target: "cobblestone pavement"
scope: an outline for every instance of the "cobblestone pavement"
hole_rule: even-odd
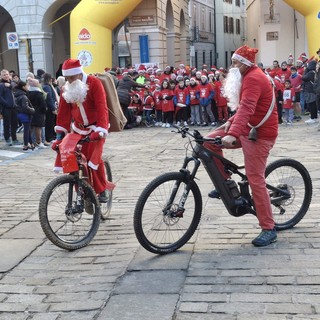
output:
[[[206,197],[212,186],[202,167],[199,173],[199,184],[203,197],[204,206],[202,220],[196,234],[188,244],[173,254],[162,256],[153,255],[139,246],[133,231],[133,212],[137,198],[147,183],[162,172],[179,170],[185,153],[184,145],[186,141],[166,128],[137,128],[109,135],[104,152],[109,156],[116,184],[112,212],[109,220],[102,222],[94,241],[88,246],[72,253],[58,248],[45,238],[38,221],[38,205],[40,194],[48,182],[55,176],[52,170],[54,154],[50,149],[38,150],[28,154],[18,154],[21,149],[1,147],[0,156],[0,320],[91,320],[143,320],[148,319],[203,320],[320,319],[320,265],[319,194],[320,190],[319,151],[319,132],[316,126],[308,126],[302,121],[291,127],[281,126],[278,141],[270,156],[269,162],[284,157],[294,158],[302,162],[311,174],[314,189],[311,207],[304,219],[295,228],[278,233],[278,242],[265,248],[254,248],[250,242],[259,232],[257,220],[251,216],[236,218],[229,215],[220,201]],[[241,150],[228,150],[225,154],[238,163],[242,163]],[[199,129],[205,133],[211,129]]]

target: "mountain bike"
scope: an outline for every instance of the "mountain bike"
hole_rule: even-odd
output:
[[[190,133],[188,127],[176,127],[178,133],[184,138],[189,137],[186,147],[186,155],[182,167],[179,171],[165,173],[157,177],[148,184],[142,192],[136,204],[134,214],[134,230],[139,243],[148,251],[158,254],[165,254],[173,252],[183,246],[193,235],[199,224],[202,212],[202,196],[196,181],[196,175],[201,163],[205,169],[227,210],[233,216],[238,217],[248,214],[256,215],[254,203],[247,178],[244,172],[245,166],[239,166],[226,158],[205,148],[204,142],[208,142],[222,146],[221,138],[204,138],[197,129]],[[273,162],[267,165],[265,173],[267,188],[269,192],[275,223],[276,231],[284,230],[294,227],[305,215],[308,210],[312,196],[312,181],[307,169],[299,162],[293,159],[285,158]],[[224,170],[238,178],[238,182],[230,179],[225,180],[218,169],[214,158],[218,159],[224,164]]]
[[[59,147],[61,155],[64,171],[69,173],[53,179],[45,188],[40,198],[39,209],[39,217],[41,226],[47,238],[54,244],[61,248],[68,250],[75,250],[83,247],[89,244],[97,233],[101,219],[106,220],[110,214],[112,203],[112,190],[106,190],[108,201],[104,203],[100,203],[97,195],[92,186],[92,178],[91,169],[88,165],[87,160],[81,150],[84,144],[90,141],[89,136],[83,137],[80,135],[72,133],[67,135],[63,140],[70,140],[72,147],[66,145],[65,150],[61,150],[62,143]],[[112,182],[112,174],[110,164],[107,158],[103,158],[107,181]]]

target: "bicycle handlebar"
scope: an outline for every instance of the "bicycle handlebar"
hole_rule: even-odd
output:
[[[180,133],[184,139],[187,135],[188,135],[192,137],[197,143],[210,142],[214,144],[223,146],[222,142],[221,137],[209,138],[203,137],[199,131],[194,129],[192,134],[189,130],[189,127],[185,126],[181,127],[182,126],[173,125],[174,128],[178,130],[179,131],[174,131],[172,132]]]

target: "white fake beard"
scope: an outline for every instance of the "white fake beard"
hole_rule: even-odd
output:
[[[242,83],[242,76],[240,72],[239,68],[230,68],[226,78],[223,83],[224,87],[224,95],[228,100],[228,106],[230,107],[231,111],[235,111],[239,105],[240,99],[240,95]]]
[[[66,101],[68,103],[80,103],[84,102],[87,95],[88,87],[88,85],[83,82],[79,79],[77,79],[70,84],[69,82],[66,82],[63,89],[63,97]]]

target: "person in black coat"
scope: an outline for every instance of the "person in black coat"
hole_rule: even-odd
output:
[[[46,102],[44,94],[42,91],[38,80],[29,78],[28,80],[29,88],[28,97],[32,104],[35,110],[31,123],[31,128],[33,141],[35,145],[39,148],[46,148],[42,142],[42,128],[45,127],[46,110],[47,110]]]
[[[316,95],[314,89],[314,84],[316,72],[316,67],[317,63],[315,60],[311,60],[307,65],[306,69],[302,77],[302,88],[304,95],[305,102],[308,110],[310,113],[310,119],[304,121],[308,124],[312,124],[318,122],[318,116],[316,100]]]
[[[7,146],[18,145],[22,144],[17,140],[17,134],[16,134],[18,123],[13,92],[14,84],[10,77],[9,70],[3,69],[0,73],[0,112],[3,116],[4,136]]]
[[[131,75],[128,74],[123,76],[123,77],[119,82],[117,88],[118,98],[124,114],[127,119],[127,123],[124,129],[128,129],[132,128],[132,124],[134,120],[133,115],[130,113],[128,108],[130,104],[131,100],[131,90],[137,88],[144,88],[145,86],[136,82],[132,79]]]
[[[35,111],[30,101],[27,96],[27,83],[23,81],[19,81],[15,88],[14,94],[17,113],[19,121],[23,124],[24,133],[23,136],[24,143],[23,147],[23,151],[28,151],[29,148],[34,149],[31,137],[31,122],[32,116],[35,112]]]
[[[56,136],[54,128],[56,124],[57,106],[58,104],[55,92],[55,90],[52,84],[52,78],[51,74],[47,73],[44,73],[42,77],[42,87],[44,91],[47,94],[46,99],[47,109],[46,113],[45,134],[45,140],[48,142],[55,140]]]

